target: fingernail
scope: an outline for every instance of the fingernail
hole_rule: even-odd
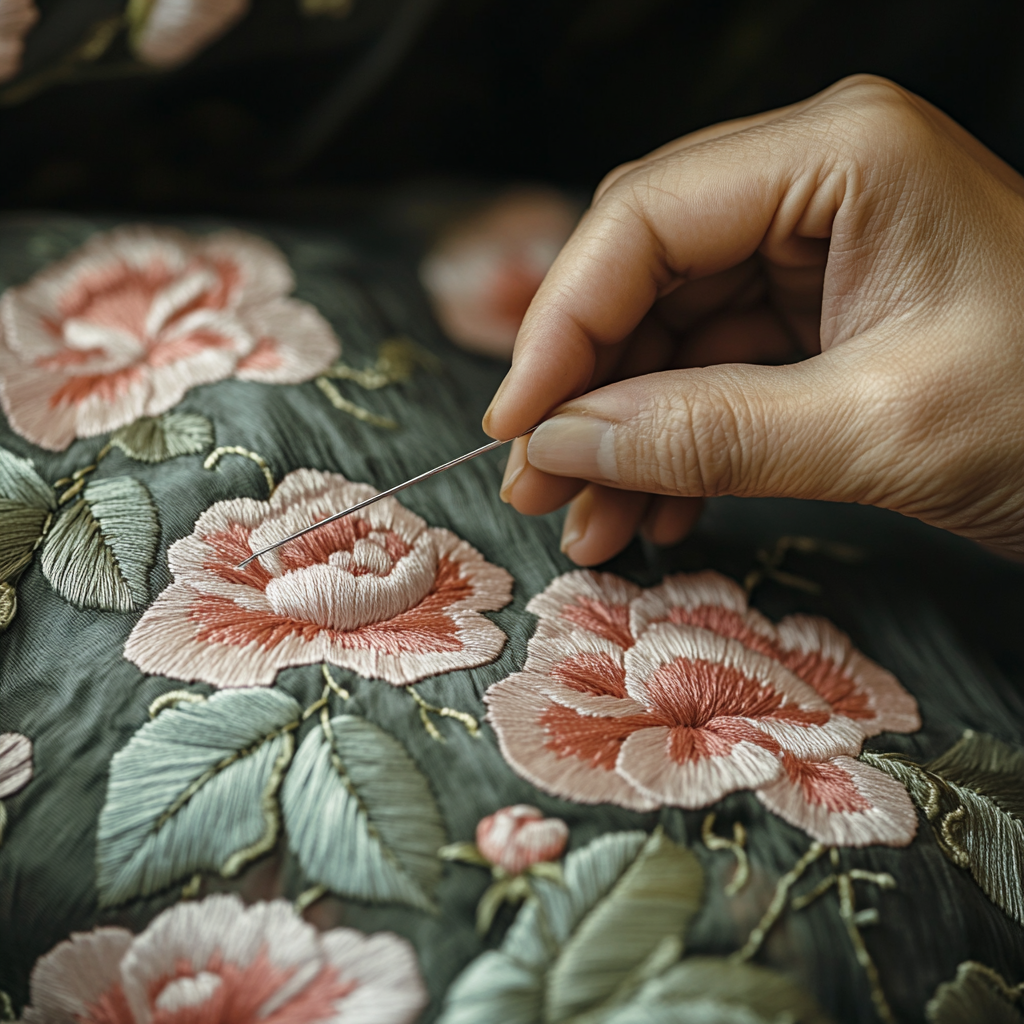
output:
[[[500,399],[505,386],[505,380],[503,380],[494,394],[482,419],[482,427],[485,433],[490,434],[490,421],[492,417],[493,411]]]
[[[614,482],[619,479],[616,460],[614,435],[615,425],[606,421],[580,415],[566,414],[553,417],[540,425],[533,433],[528,446],[529,463],[536,468],[555,475],[570,476]]]
[[[591,488],[587,488],[574,500],[570,503],[563,527],[560,549],[562,553],[572,557],[570,549],[585,537],[593,505],[593,493]]]
[[[499,495],[503,502],[510,503],[511,499],[511,491],[516,481],[521,475],[527,464],[527,439],[519,438],[513,442],[504,474]]]

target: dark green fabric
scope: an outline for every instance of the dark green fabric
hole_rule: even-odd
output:
[[[869,748],[936,757],[968,726],[1016,743],[1024,742],[1024,660],[1019,625],[1024,617],[1024,572],[952,538],[877,510],[797,503],[724,499],[711,503],[696,536],[669,552],[635,543],[608,567],[646,586],[672,571],[711,567],[740,580],[755,564],[756,549],[789,532],[860,543],[870,556],[856,567],[796,554],[785,567],[822,584],[820,597],[767,582],[756,591],[754,603],[773,618],[799,609],[828,616],[869,655],[894,672],[920,702],[925,728],[914,736],[878,736]],[[181,682],[142,674],[120,651],[139,614],[75,610],[43,578],[37,557],[18,585],[18,616],[0,639],[0,731],[22,731],[35,743],[35,779],[6,803],[10,821],[0,853],[0,987],[21,1007],[34,961],[71,932],[111,922],[139,930],[181,890],[99,913],[94,885],[95,834],[111,758],[146,721],[149,702]],[[194,389],[176,409],[210,417],[217,445],[241,445],[265,456],[278,480],[296,467],[326,469],[384,488],[482,443],[479,421],[503,368],[454,349],[439,335],[409,267],[364,242],[316,232],[240,225],[268,237],[285,251],[298,279],[297,296],[313,303],[334,325],[350,365],[370,365],[383,338],[405,333],[440,356],[441,369],[371,393],[339,381],[346,397],[402,425],[391,433],[334,410],[314,384],[271,386],[231,380]],[[571,824],[571,850],[608,831],[663,824],[676,840],[689,842],[708,869],[708,900],[689,941],[690,952],[725,954],[740,944],[766,904],[775,881],[808,846],[808,838],[765,811],[750,794],[735,794],[718,806],[720,834],[733,819],[746,823],[754,875],[737,921],[720,890],[729,859],[707,852],[698,839],[703,812],[638,815],[611,806],[585,807],[547,797],[507,768],[488,727],[476,741],[455,724],[443,721],[444,745],[427,736],[411,697],[387,684],[337,672],[354,694],[350,708],[397,736],[432,782],[452,841],[471,839],[478,819],[509,803],[530,802]],[[893,873],[897,890],[859,889],[861,906],[878,906],[882,923],[863,930],[899,1020],[922,1021],[925,1002],[963,959],[980,959],[1014,982],[1024,979],[1024,939],[1021,929],[985,898],[968,875],[944,858],[925,826],[909,850],[844,851],[844,864]],[[523,609],[528,600],[572,564],[558,551],[561,516],[525,519],[497,499],[502,458],[489,455],[404,493],[400,500],[432,525],[448,527],[514,576],[514,602],[491,617],[510,637],[503,655],[493,664],[424,681],[419,690],[426,699],[481,715],[484,688],[520,667],[536,620]],[[424,1019],[432,1019],[453,976],[485,947],[474,931],[474,909],[489,876],[478,868],[452,864],[440,886],[440,915],[327,900],[331,923],[402,933],[414,942],[434,1001]],[[266,482],[251,461],[227,455],[213,472],[202,468],[202,455],[145,466],[114,450],[93,479],[129,474],[149,487],[161,516],[160,550],[149,580],[152,597],[170,583],[165,548],[191,531],[198,515],[216,501],[245,495],[265,500]],[[759,961],[786,970],[808,987],[836,1019],[851,1024],[874,1020],[867,987],[831,897],[787,918]],[[0,287],[18,283],[107,224],[59,218],[8,220],[0,230]],[[0,446],[31,459],[49,482],[89,463],[106,438],[80,440],[57,455],[35,448],[0,422]],[[271,869],[280,864],[289,898],[304,888],[297,867],[282,845],[233,883],[208,878],[205,891],[230,887],[253,899],[265,896]],[[307,706],[321,693],[319,666],[283,670],[275,684]],[[513,915],[506,908],[488,942],[495,944]],[[203,232],[221,224],[190,222],[183,227]]]

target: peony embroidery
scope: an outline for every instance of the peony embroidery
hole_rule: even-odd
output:
[[[125,645],[125,656],[146,672],[224,687],[270,685],[281,667],[325,662],[402,686],[431,675],[485,664],[498,657],[507,638],[482,612],[500,609],[511,600],[512,577],[446,529],[433,528],[393,499],[385,499],[265,555],[241,571],[235,566],[255,550],[376,493],[368,485],[349,482],[339,475],[301,468],[287,475],[268,502],[238,499],[216,503],[199,517],[193,533],[172,545],[167,558],[175,580],[140,619]]]
[[[222,231],[199,239],[171,229],[131,226],[94,236],[86,245],[21,286],[8,289],[0,299],[0,401],[12,428],[34,443],[51,450],[64,450],[75,438],[100,434],[172,408],[191,387],[232,377],[269,383],[298,383],[316,376],[338,356],[341,348],[329,324],[310,304],[287,297],[295,283],[284,256],[265,240],[237,231]]]
[[[39,12],[33,0],[0,0],[0,82],[8,81],[18,73],[24,49],[24,38],[39,18]]]
[[[316,1022],[350,1022],[354,1024],[408,1024],[416,1019],[427,999],[414,952],[405,940],[386,932],[368,936],[346,927],[320,933],[296,915],[285,900],[246,906],[233,895],[213,895],[200,902],[178,904],[158,915],[141,935],[110,927],[73,935],[37,961],[30,980],[30,1003],[22,1017],[26,1024],[65,1022],[83,1024],[197,1024],[201,1022],[244,1024],[257,1019],[268,1024],[312,1024]]]
[[[444,847],[437,853],[442,859],[490,868],[494,880],[479,900],[477,908],[477,930],[481,935],[488,932],[499,909],[506,903],[516,905],[533,895],[533,879],[544,878],[563,884],[560,860],[568,841],[569,829],[565,822],[556,818],[545,818],[539,809],[530,805],[512,805],[482,819],[476,827],[476,843],[458,842]]]
[[[835,845],[907,844],[916,832],[916,814],[902,785],[856,759],[864,738],[885,730],[909,732],[921,726],[916,703],[892,675],[856,650],[847,637],[824,619],[797,614],[774,624],[748,605],[744,591],[733,582],[713,572],[674,576],[647,591],[611,575],[583,571],[559,577],[527,606],[540,618],[523,670],[490,687],[485,699],[505,757],[515,770],[547,792],[583,803],[613,802],[640,812],[664,805],[701,808],[738,789],[752,788],[766,807],[822,842]]]

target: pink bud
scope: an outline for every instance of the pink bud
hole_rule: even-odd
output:
[[[519,875],[535,863],[557,860],[565,849],[569,833],[568,827],[562,819],[553,818],[545,819],[539,809],[529,805],[516,805],[502,809],[480,821],[476,830],[476,844],[482,855],[512,876]]]

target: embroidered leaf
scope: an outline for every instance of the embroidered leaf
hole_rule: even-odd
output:
[[[783,975],[759,966],[709,957],[693,957],[673,966],[662,975],[647,982],[627,1004],[585,1018],[587,1024],[691,1024],[699,1020],[720,1024],[775,1024],[784,1020],[788,1024],[828,1024],[829,1020],[811,996]]]
[[[969,870],[984,893],[1018,923],[1024,924],[1024,751],[989,736],[968,730],[957,744],[934,761],[922,767],[896,755],[862,754],[862,759],[902,782],[931,824],[938,845],[952,862]]]
[[[178,456],[201,453],[213,445],[213,424],[203,415],[183,413],[166,413],[159,417],[143,417],[116,431],[110,436],[110,442],[131,458],[146,463],[159,463]]]
[[[7,582],[0,582],[0,631],[6,629],[15,616],[17,609],[17,596],[15,588]]]
[[[339,894],[369,901],[398,902],[433,912],[433,895],[443,867],[436,853],[447,839],[439,811],[426,779],[398,740],[361,717],[345,715],[331,719],[323,728],[310,732],[302,743],[282,791],[282,807],[290,844],[309,879]]]
[[[933,1024],[1024,1024],[1024,1015],[1021,1011],[1022,992],[1020,986],[1010,986],[997,972],[979,962],[967,961],[959,964],[955,980],[939,984],[934,996],[925,1007],[925,1018]]]
[[[154,562],[159,535],[157,512],[148,490],[142,483],[129,477],[90,482],[84,489],[82,498],[57,520],[43,545],[42,570],[56,591],[76,606],[128,611],[141,606],[148,599],[148,573]]]
[[[0,497],[17,504],[31,508],[50,510],[55,509],[55,498],[52,488],[36,473],[30,460],[19,458],[4,449],[0,448]]]
[[[294,748],[293,730],[298,726],[301,709],[291,697],[277,690],[248,690],[219,692],[200,704],[185,702],[164,710],[142,727],[112,760],[106,801],[100,816],[97,837],[97,886],[102,907],[117,904],[136,896],[150,894],[198,871],[217,871],[226,876],[234,875],[248,862],[271,848],[277,839],[279,824],[276,795]]]
[[[48,510],[29,507],[0,498],[0,580],[13,580],[30,562],[36,545],[43,534],[47,519],[51,514]]]
[[[468,967],[451,988],[442,1024],[468,1024],[485,1020],[553,1022],[567,1020],[642,982],[653,964],[662,968],[679,957],[685,927],[700,905],[704,885],[700,865],[692,852],[671,842],[659,829],[651,836],[635,831],[605,835],[565,858],[563,885],[539,878],[533,884],[538,898],[525,904],[498,951],[487,952]]]

